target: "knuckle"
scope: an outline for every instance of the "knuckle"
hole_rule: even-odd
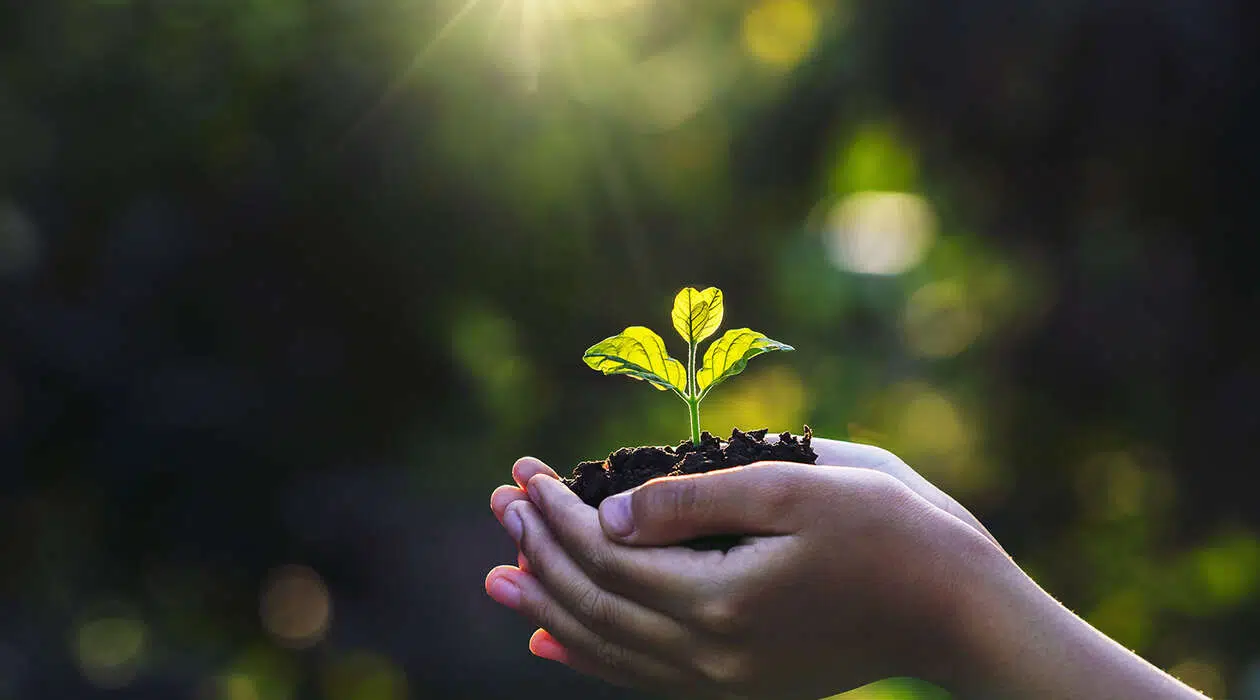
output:
[[[626,666],[626,661],[624,653],[614,644],[600,638],[594,645],[592,652],[594,660],[603,667],[611,671],[616,672],[623,670]]]
[[[516,516],[522,524],[522,528],[520,534],[520,538],[518,542],[518,548],[527,555],[533,551],[537,543],[537,539],[532,529],[526,526],[526,519],[523,513],[524,508],[518,506],[516,510]]]
[[[764,491],[759,500],[773,513],[780,513],[787,512],[799,504],[802,490],[798,488],[795,477],[795,470],[784,470],[780,477],[773,480],[764,487]]]
[[[613,556],[607,547],[600,546],[593,546],[586,549],[584,558],[588,574],[596,581],[607,581],[615,571]]]
[[[751,670],[748,658],[738,652],[722,651],[701,656],[695,661],[696,670],[706,682],[725,691],[735,691],[747,684],[751,677]]]
[[[913,491],[902,482],[892,475],[882,472],[871,472],[873,496],[891,507],[905,507],[916,501]]]
[[[744,617],[742,613],[742,606],[733,598],[729,596],[720,596],[702,602],[697,605],[695,612],[695,616],[699,624],[708,631],[719,636],[731,636],[736,635],[744,628]]]
[[[640,496],[641,505],[650,518],[671,522],[683,519],[700,504],[701,499],[695,479],[682,478],[645,485],[636,495]]]
[[[617,619],[616,607],[610,597],[605,593],[594,587],[589,587],[579,593],[576,599],[577,613],[585,620],[599,626],[615,626]]]
[[[539,626],[548,629],[554,628],[557,615],[554,603],[546,595],[534,595],[527,591],[522,597],[522,606],[524,614]]]
[[[522,537],[520,544],[520,552],[529,563],[531,574],[540,579],[549,576],[549,557],[540,548],[537,538],[533,537],[529,532]]]
[[[860,507],[853,512],[863,514],[859,517],[858,528],[872,536],[889,533],[897,529],[895,524],[907,522],[922,511],[923,501],[908,487],[894,477],[880,472],[871,472],[868,477],[869,481],[861,496]]]
[[[684,514],[700,505],[702,501],[698,480],[693,478],[681,479],[674,481],[672,491],[674,496],[673,504],[680,515]]]
[[[901,458],[891,451],[885,448],[872,445],[868,445],[865,450],[866,451],[865,460],[871,468],[879,468],[889,465],[903,463]]]

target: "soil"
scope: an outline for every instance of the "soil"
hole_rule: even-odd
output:
[[[779,442],[766,443],[767,429],[744,432],[734,428],[729,439],[723,441],[707,432],[702,433],[699,445],[688,439],[675,447],[645,446],[619,449],[603,461],[584,461],[575,467],[572,477],[563,481],[586,503],[596,508],[607,497],[636,487],[656,477],[696,474],[763,461],[781,461],[814,464],[818,457],[811,447],[812,431],[805,425],[803,436],[798,438],[786,432],[779,435]],[[697,549],[728,549],[742,540],[738,535],[706,538],[687,544]]]

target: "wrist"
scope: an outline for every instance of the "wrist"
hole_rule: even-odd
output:
[[[992,670],[987,662],[992,656],[990,651],[1007,627],[1015,599],[1029,597],[1028,586],[1041,593],[1006,554],[974,529],[952,518],[932,546],[931,565],[926,573],[930,582],[930,594],[926,599],[929,608],[923,612],[932,648],[924,651],[916,676],[965,697],[989,697],[985,689],[991,685]]]
[[[1015,698],[1030,700],[1088,697],[1203,698],[1193,691],[1102,634],[1051,597],[998,548],[973,546],[964,541],[961,555],[952,557],[941,607],[948,617],[941,626],[945,646],[936,664],[928,667],[924,678],[959,696],[984,700]]]

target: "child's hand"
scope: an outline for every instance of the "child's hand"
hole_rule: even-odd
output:
[[[665,691],[719,697],[820,697],[891,675],[929,675],[949,645],[942,601],[956,584],[956,574],[937,553],[945,549],[966,557],[1006,558],[979,531],[932,504],[901,481],[878,469],[767,463],[691,477],[660,479],[605,502],[598,515],[533,460],[516,464],[515,475],[528,486],[529,500],[510,487],[497,491],[492,503],[522,548],[529,572],[501,566],[487,578],[490,592],[546,629],[530,643],[535,652],[615,682]],[[666,547],[706,534],[751,533],[750,542],[725,553]],[[871,459],[888,454],[871,447]]]
[[[1199,695],[1110,640],[1054,601],[1020,570],[972,515],[890,453],[873,447],[815,439],[822,466],[765,463],[692,476],[657,479],[604,501],[598,512],[583,503],[540,461],[523,458],[512,468],[517,487],[500,487],[491,498],[492,508],[522,550],[521,567],[496,567],[487,578],[487,590],[496,600],[525,614],[540,626],[529,644],[534,653],[617,683],[696,697],[735,698],[818,698],[892,675],[914,675],[971,697],[1044,699],[1137,697],[1191,699]],[[748,534],[745,543],[725,553],[670,546],[713,534]]]

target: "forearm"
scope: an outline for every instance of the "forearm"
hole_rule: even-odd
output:
[[[1110,639],[1058,603],[1001,553],[995,551],[965,558],[956,597],[955,635],[957,652],[949,669],[945,669],[939,681],[962,697],[977,700],[1064,700],[1077,698],[1099,700],[1136,698],[1200,700],[1204,697]]]

